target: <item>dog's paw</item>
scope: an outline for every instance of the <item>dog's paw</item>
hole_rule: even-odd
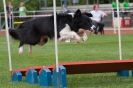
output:
[[[78,43],[80,43],[80,40],[75,41]]]
[[[64,42],[68,39],[64,38],[60,38],[56,41],[60,42]]]
[[[19,53],[19,55],[23,54],[23,51],[19,51],[18,55]]]
[[[19,55],[23,54],[23,47],[20,47],[19,50],[19,54],[18,52]]]
[[[29,45],[28,55],[29,53],[29,55],[32,54],[32,45]]]
[[[68,39],[66,40],[64,41],[66,42],[70,42],[72,40]]]
[[[28,51],[29,56],[31,53],[32,55],[32,51]]]
[[[83,37],[83,39],[82,37],[83,41],[87,41],[88,37]]]
[[[82,39],[84,40],[82,41],[87,41],[88,37],[86,33],[84,31],[83,35]]]

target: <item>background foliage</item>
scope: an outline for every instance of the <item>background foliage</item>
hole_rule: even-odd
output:
[[[35,10],[39,9],[39,0],[29,0],[25,5],[25,6],[27,9],[28,10]],[[10,1],[11,1],[14,8],[14,10],[18,11],[18,8],[20,4],[20,2],[23,2],[27,0],[6,0],[6,4],[7,3]],[[4,9],[3,8],[3,0],[0,0],[0,10],[2,13]]]

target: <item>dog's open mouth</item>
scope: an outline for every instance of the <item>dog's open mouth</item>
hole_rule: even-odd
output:
[[[95,28],[95,25],[92,25],[90,28],[86,27],[85,30],[87,30],[91,31],[95,30],[96,26]]]
[[[92,24],[91,30],[94,30],[96,27],[93,25]]]

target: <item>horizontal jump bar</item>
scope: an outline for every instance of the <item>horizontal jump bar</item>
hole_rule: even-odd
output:
[[[14,22],[14,24],[22,24],[24,22]]]
[[[40,74],[41,70],[45,68],[47,68],[51,70],[52,71],[54,67],[55,69],[55,66],[31,66],[33,67],[19,69],[15,69],[12,73],[12,76],[15,72],[19,72],[23,75],[21,76],[26,76],[29,70],[33,69],[37,71],[38,74]]]

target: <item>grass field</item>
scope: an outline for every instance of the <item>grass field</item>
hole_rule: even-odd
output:
[[[118,35],[90,35],[89,34],[87,42],[82,42],[79,44],[74,43],[76,42],[64,43],[60,43],[58,44],[59,58],[59,62],[68,62],[83,61],[87,61],[106,60],[118,60],[119,58],[118,38]],[[24,52],[22,55],[18,55],[18,50],[19,42],[14,40],[10,39],[11,43],[11,50],[12,62],[13,70],[19,68],[26,68],[30,66],[40,66],[51,65],[55,65],[55,54],[54,43],[53,41],[49,41],[46,45],[42,46],[37,45],[33,47],[33,53],[30,55],[28,55],[28,45],[24,45]],[[127,77],[118,77],[117,78],[116,73],[99,73],[95,74],[84,74],[76,75],[78,74],[72,75],[67,75],[67,80],[68,88],[132,88],[133,86],[133,77],[132,79],[131,74],[130,72],[130,77],[126,78]],[[25,77],[23,77],[23,81],[21,82],[11,82],[10,77],[10,71],[9,71],[7,47],[6,40],[5,36],[0,36],[0,88],[48,88],[48,87],[42,87],[37,84],[33,85],[25,83]],[[121,36],[122,42],[122,58],[125,59],[132,59],[133,57],[133,35],[123,35]],[[50,87],[49,88],[53,88],[54,87]]]

